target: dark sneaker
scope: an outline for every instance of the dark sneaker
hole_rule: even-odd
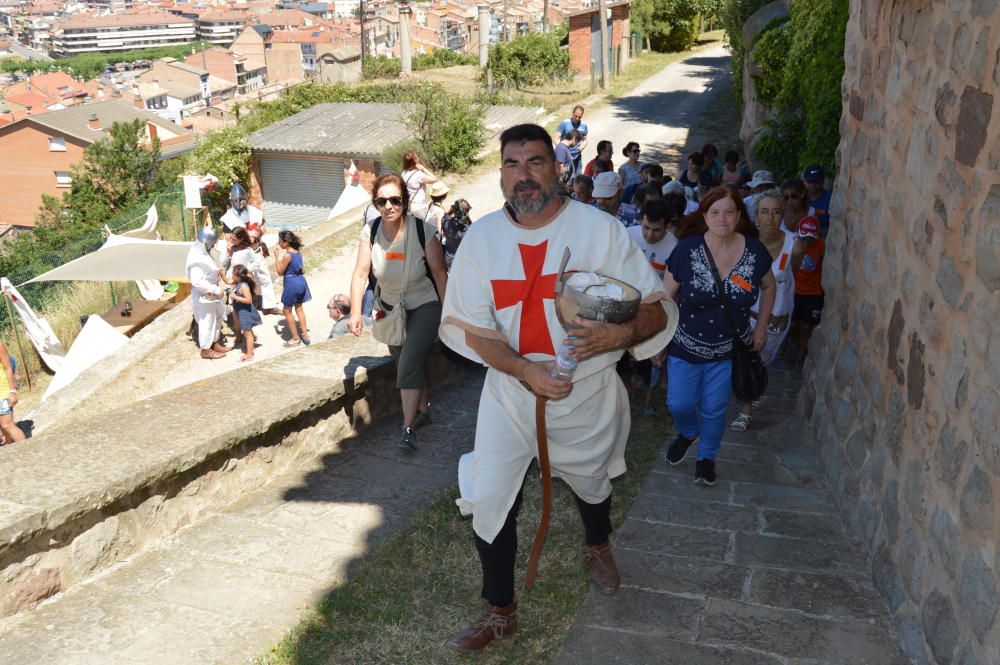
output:
[[[681,463],[685,457],[690,447],[696,442],[698,437],[691,439],[686,438],[683,434],[679,434],[668,449],[665,456],[665,460],[672,465],[677,465]]]
[[[703,484],[708,486],[712,486],[716,483],[715,460],[698,460],[696,463],[695,480],[695,484]]]
[[[414,418],[412,424],[413,428],[416,429],[423,427],[432,423],[431,411],[419,411]]]
[[[410,453],[417,451],[416,440],[416,434],[412,426],[404,429],[403,434],[398,447],[401,452]]]

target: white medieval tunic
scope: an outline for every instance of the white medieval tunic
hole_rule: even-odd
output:
[[[642,293],[644,303],[661,302],[671,321],[677,321],[676,306],[668,300],[661,282],[621,222],[592,206],[567,200],[555,218],[543,227],[531,229],[519,225],[503,210],[491,213],[471,225],[457,253],[450,272],[440,331],[442,341],[461,355],[486,364],[466,343],[465,332],[505,342],[521,355],[533,361],[552,360],[566,335],[556,316],[554,287],[564,249],[569,247],[572,255],[566,270],[595,272],[630,283]],[[623,351],[605,353],[581,362],[573,378],[573,390],[567,398],[546,403],[546,418],[550,463],[553,475],[562,478],[583,501],[598,504],[610,495],[610,479],[625,472],[624,449],[631,428],[627,393],[614,368]],[[529,464],[536,457],[535,396],[511,375],[489,368],[480,401],[474,451],[462,457],[459,464],[460,508],[463,515],[472,515],[474,532],[490,543],[499,532],[516,497]],[[671,326],[630,350],[637,359],[650,358],[669,344]]]
[[[219,337],[222,325],[227,313],[227,307],[222,298],[223,291],[219,269],[214,259],[200,242],[195,242],[189,251],[186,261],[186,275],[192,287],[191,300],[195,319],[198,325],[198,345],[203,350],[211,348]]]
[[[234,208],[230,207],[224,215],[220,219],[227,233],[232,233],[233,230],[238,227],[246,228],[248,224],[260,226],[263,222],[263,214],[261,210],[256,207],[248,204],[246,208],[242,213],[237,212]]]
[[[233,253],[228,276],[232,279],[232,268],[238,265],[246,266],[257,286],[257,292],[261,297],[261,307],[265,310],[278,309],[278,303],[274,290],[274,286],[266,259],[259,253],[250,248],[244,248]]]

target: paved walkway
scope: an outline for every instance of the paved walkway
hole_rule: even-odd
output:
[[[683,463],[673,468],[660,456],[613,542],[623,581],[621,590],[610,598],[591,589],[553,665],[902,665],[910,662],[898,651],[883,603],[870,581],[869,569],[859,549],[846,538],[820,470],[817,455],[798,430],[793,401],[800,384],[797,371],[773,370],[769,395],[746,433],[727,432],[718,463],[719,482],[712,489],[693,485],[694,449]]]
[[[412,514],[455,485],[457,457],[472,449],[477,400],[462,399],[481,390],[481,372],[471,371],[464,379],[431,393],[435,422],[419,432],[419,453],[402,460],[396,450],[399,433],[398,413],[349,441],[329,443],[332,450],[306,468],[280,477],[222,512],[208,516],[138,556],[88,582],[80,583],[31,611],[0,621],[0,663],[11,665],[198,665],[243,663],[267,651],[313,607],[328,590],[345,582],[352,564],[372,550],[387,533],[405,527]]]

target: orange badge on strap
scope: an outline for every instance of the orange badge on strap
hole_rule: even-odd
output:
[[[405,253],[395,252],[385,252],[385,260],[398,260],[400,261],[405,260]]]
[[[746,280],[742,277],[735,274],[731,276],[731,281],[745,291],[751,291],[752,285]]]

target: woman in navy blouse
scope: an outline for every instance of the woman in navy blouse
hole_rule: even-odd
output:
[[[735,189],[722,186],[711,189],[701,200],[698,211],[687,218],[676,234],[680,241],[668,258],[664,280],[666,291],[678,303],[680,318],[678,329],[668,348],[668,386],[667,403],[680,433],[667,451],[666,458],[671,465],[679,465],[694,442],[698,442],[695,482],[713,485],[716,479],[715,464],[725,426],[726,411],[731,397],[733,333],[721,298],[727,298],[741,339],[751,342],[758,352],[766,343],[767,324],[775,301],[776,283],[771,268],[772,258],[758,238],[758,231],[749,218],[745,205]],[[725,294],[720,294],[705,251],[710,251],[723,283]],[[757,327],[750,326],[750,310],[760,295],[760,304]]]

